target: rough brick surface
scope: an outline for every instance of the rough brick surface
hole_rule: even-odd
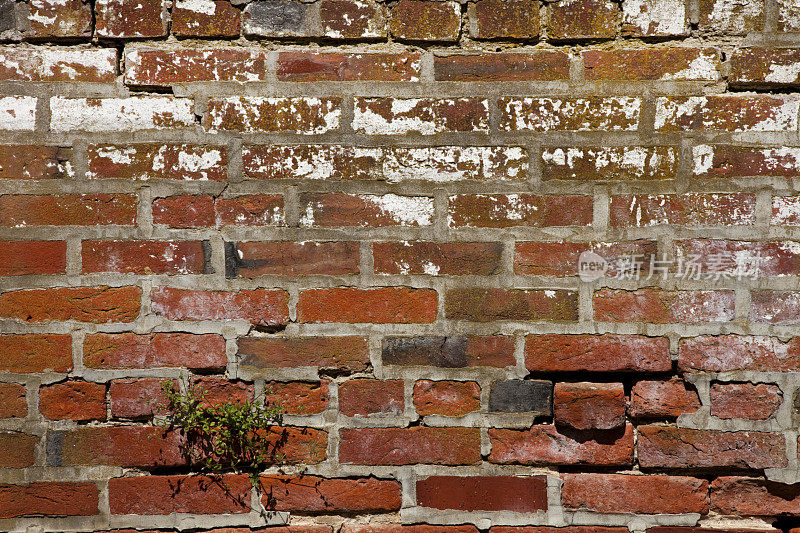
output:
[[[557,383],[554,390],[553,404],[554,418],[556,424],[561,424],[579,430],[587,430],[591,429],[608,430],[623,426],[625,422],[626,401],[624,389],[622,383],[591,383],[582,382],[578,383]]]
[[[567,474],[564,478],[563,495],[562,500],[565,507],[572,509],[586,509],[599,512],[666,513],[708,513],[708,481],[689,477],[661,476],[641,476],[610,474]]]
[[[106,418],[106,406],[105,402],[106,388],[103,384],[73,381],[45,386],[40,389],[40,396],[39,405],[42,415],[49,419],[56,420],[65,420],[86,421]]]

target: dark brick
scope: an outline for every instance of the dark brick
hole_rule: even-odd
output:
[[[269,37],[299,37],[312,36],[309,17],[313,5],[289,0],[264,0],[251,3],[244,9],[244,33],[249,35]]]
[[[383,340],[382,357],[383,363],[393,365],[415,365],[454,368],[473,366],[486,366],[501,367],[514,365],[513,348],[513,339],[507,336],[487,337],[463,336],[451,336],[449,337],[388,337]]]
[[[489,410],[493,412],[532,412],[547,415],[551,414],[552,383],[544,381],[512,380],[494,382],[492,387],[489,402]]]

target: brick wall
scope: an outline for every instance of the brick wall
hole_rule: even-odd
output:
[[[800,524],[798,439],[800,348],[800,179],[800,8],[796,0],[391,0],[235,0],[1,0],[0,7],[0,393],[0,530],[24,532],[167,531],[363,533],[688,533],[723,531],[781,532]],[[281,400],[285,463],[263,471],[261,499],[244,475],[226,474],[220,481],[192,474],[180,452],[181,440],[152,424],[163,380],[200,384],[214,398]],[[580,254],[608,263],[599,279],[577,275]]]

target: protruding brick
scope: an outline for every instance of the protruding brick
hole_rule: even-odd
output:
[[[195,118],[192,99],[186,98],[176,98],[168,96],[134,96],[123,98],[68,98],[54,95],[50,100],[50,109],[51,113],[50,130],[57,133],[82,131],[87,132],[124,132],[140,130],[157,130],[190,128],[195,126]]]
[[[617,34],[620,22],[619,6],[608,0],[560,0],[549,5],[548,39],[553,40],[570,40],[603,39],[614,38]]]
[[[497,273],[500,268],[502,246],[498,243],[444,243],[404,241],[400,242],[378,242],[372,244],[375,273],[383,274],[472,275],[491,275]]]
[[[174,475],[170,476],[145,476],[113,478],[109,481],[108,495],[111,515],[167,515],[173,513],[212,514],[245,513],[250,510],[249,504],[251,486],[247,475],[224,475],[218,482],[208,476],[192,475]]]
[[[480,399],[481,389],[478,383],[473,381],[441,381],[421,380],[414,383],[413,396],[413,402],[417,413],[421,416],[435,415],[452,416],[462,416],[480,409]]]
[[[135,224],[137,199],[136,195],[99,193],[83,195],[0,195],[0,226],[13,227],[38,226],[85,226],[114,225],[131,226]]]
[[[680,340],[679,344],[678,365],[681,370],[693,372],[700,371],[722,372],[748,370],[767,372],[793,372],[800,371],[800,338],[794,338],[786,342],[774,337],[735,335],[703,335]]]
[[[696,390],[690,388],[678,378],[673,378],[668,381],[640,381],[634,384],[631,393],[631,400],[628,412],[633,417],[674,418],[683,414],[696,412],[701,405]]]
[[[267,52],[258,49],[226,47],[228,48],[136,48],[125,50],[125,84],[138,86],[161,87],[183,83],[217,81],[231,81],[240,82],[265,81],[267,73]]]
[[[284,413],[298,415],[311,415],[318,414],[326,410],[329,404],[329,390],[330,382],[326,379],[319,382],[269,382],[265,384],[265,400],[267,404],[280,407]]]
[[[469,428],[449,427],[445,428],[420,426],[407,428],[375,428],[341,429],[339,459],[342,464],[381,465],[403,465],[419,463],[449,465],[461,465],[474,464],[480,462],[480,436],[478,428]]]
[[[752,176],[786,177],[787,178],[800,176],[800,148],[796,147],[783,146],[778,148],[757,148],[742,146],[716,145],[698,145],[693,148],[693,169],[694,177],[702,179],[747,177]]]
[[[760,290],[751,292],[751,298],[750,321],[753,322],[779,324],[795,324],[800,323],[800,292],[792,291],[774,291]]]
[[[524,380],[518,379],[514,380],[502,380],[492,383],[489,399],[489,412],[517,413],[530,413],[546,415],[551,415],[552,390],[553,391],[552,383],[548,381]]]
[[[374,135],[401,135],[411,133],[417,133],[423,135],[432,135],[445,132],[489,132],[488,111],[488,101],[480,98],[454,98],[444,99],[422,98],[409,98],[405,99],[385,97],[374,98],[356,97],[352,127],[356,132]],[[418,3],[440,4],[440,2],[421,0],[412,0]]]
[[[119,426],[121,427],[83,427],[69,431],[53,431],[48,434],[47,461],[48,466],[85,466],[105,465],[127,467],[171,467],[185,465],[186,459],[181,451],[184,440],[177,431],[170,431],[157,427]]]
[[[36,459],[35,447],[39,441],[38,437],[33,435],[29,435],[19,432],[0,432],[0,468],[14,469],[31,467],[35,463]],[[0,509],[4,509],[1,505]]]
[[[299,367],[316,367],[322,369],[334,369],[342,371],[358,372],[366,369],[370,361],[367,338],[348,336],[348,337],[245,337],[238,339],[238,354],[241,358],[240,367],[250,370]]]
[[[239,35],[240,23],[240,11],[232,6],[230,0],[177,0],[171,9],[171,28],[174,35],[181,37],[235,37]]]
[[[341,115],[341,98],[290,97],[257,97],[233,96],[225,98],[210,98],[208,105],[208,109],[204,124],[209,133],[216,133],[220,131],[236,131],[244,133],[273,132],[285,132],[311,135],[339,130]]]
[[[660,180],[675,179],[677,170],[677,152],[675,148],[666,146],[647,147],[643,146],[629,146],[627,147],[578,147],[544,148],[542,152],[543,167],[542,172],[544,180]]]
[[[44,38],[85,38],[91,36],[92,26],[92,8],[89,2],[82,0],[29,0],[28,5],[29,12],[27,17],[30,27],[26,32],[26,36],[37,39]]]
[[[0,180],[39,180],[62,179],[73,176],[72,160],[72,150],[68,148],[61,148],[53,146],[29,145],[0,145]]]
[[[301,214],[300,223],[302,227],[348,227],[413,226],[431,226],[434,214],[434,201],[432,197],[418,196],[403,196],[392,194],[379,195],[363,194],[332,193],[302,193],[299,198]]]
[[[40,396],[39,407],[43,416],[52,420],[73,420],[77,421],[100,420],[106,420],[106,406],[105,402],[106,390],[105,385],[95,383],[76,381],[69,381],[40,387]]]
[[[110,179],[145,180],[159,179],[193,181],[223,181],[227,179],[227,168],[228,164],[227,151],[224,147],[182,144],[137,143],[125,145],[89,145],[87,152],[88,164],[87,179]]]
[[[166,395],[162,387],[165,382],[170,381],[158,378],[133,378],[113,380],[110,384],[110,402],[112,418],[149,418],[161,407],[167,404]]]
[[[556,372],[560,371],[583,372],[663,372],[670,371],[672,367],[669,351],[669,340],[664,337],[649,337],[634,335],[573,335],[545,334],[543,335],[529,335],[526,339],[525,351],[526,367],[530,370],[540,372]]]
[[[204,243],[195,241],[174,242],[154,241],[82,241],[82,269],[84,273],[107,272],[142,274],[201,274],[206,272],[205,258],[206,250]]]
[[[642,271],[649,269],[649,261],[656,253],[656,242],[646,240],[635,240],[637,241],[580,243],[570,242],[517,242],[514,260],[514,271],[518,274],[564,277],[577,275],[580,254],[585,251],[591,251],[603,257],[607,262],[606,276],[615,276],[619,271],[619,259],[637,256],[641,258],[643,263]]]
[[[637,37],[661,37],[687,35],[688,31],[686,16],[686,0],[622,0],[622,34]]]
[[[434,57],[434,77],[438,81],[565,81],[569,79],[570,58],[568,54],[562,52],[549,50],[530,53],[508,53],[460,55],[438,55]]]
[[[587,226],[591,224],[593,216],[592,200],[591,196],[544,196],[521,193],[523,194],[470,195],[466,194],[450,196],[448,206],[448,223],[451,228],[470,227],[506,228],[519,226],[534,227],[563,226]]]
[[[267,325],[287,324],[289,320],[288,309],[288,292],[281,290],[257,289],[237,291],[210,291],[157,287],[151,293],[153,312],[172,320],[246,320],[254,324]]]
[[[404,408],[404,389],[402,380],[388,380],[384,381],[371,379],[352,379],[339,384],[339,408],[341,413],[346,416],[359,416],[379,414],[385,414],[402,415]]]
[[[223,370],[227,363],[224,337],[214,334],[197,334],[170,332],[143,334],[127,333],[109,334],[101,333],[86,335],[84,343],[84,364],[89,368],[109,369],[183,367],[195,370]]]
[[[323,28],[323,35],[328,38],[335,39],[372,39],[386,37],[387,33],[387,16],[385,7],[380,3],[370,0],[321,0],[320,5],[320,17]]]
[[[445,314],[448,319],[481,322],[500,320],[531,321],[576,321],[578,317],[578,301],[576,292],[565,290],[484,289],[474,288],[450,289],[445,296]]]
[[[557,425],[564,425],[579,430],[588,430],[592,429],[605,430],[614,429],[625,425],[626,401],[624,389],[622,383],[593,383],[581,382],[579,383],[556,383],[554,390],[553,403],[554,420]]]
[[[95,21],[97,36],[104,38],[153,38],[166,36],[166,29],[165,8],[162,0],[97,0],[94,6]]]
[[[0,276],[13,276],[41,274],[64,274],[66,270],[66,241],[0,241]]]
[[[724,419],[731,419],[740,418],[752,420],[765,420],[771,418],[780,406],[784,399],[779,386],[768,384],[734,383],[713,383],[710,390],[711,408],[711,415]]]
[[[285,224],[283,196],[270,194],[255,194],[232,197],[213,197],[209,195],[179,195],[162,198],[156,198],[153,202],[153,223],[179,228],[237,226],[280,226]]]
[[[4,354],[0,362],[0,368],[3,372],[20,373],[68,372],[73,368],[71,339],[69,335],[53,335],[31,334],[26,335],[2,334],[0,338],[0,353]]]
[[[512,336],[464,336],[436,337],[386,337],[383,342],[382,353],[383,365],[396,365],[435,366],[449,368],[456,368],[477,366],[502,367],[514,365],[514,345]]]
[[[303,513],[347,514],[354,513],[379,513],[399,510],[401,503],[401,487],[399,481],[370,478],[326,478],[310,475],[279,475],[277,476],[263,476],[259,479],[263,488],[262,502],[267,510],[288,511]]]
[[[0,294],[0,318],[12,318],[29,322],[74,320],[81,322],[97,323],[120,322],[132,322],[139,316],[141,302],[141,289],[137,287],[65,287],[61,288],[20,290]]]
[[[392,36],[399,40],[418,41],[455,41],[459,38],[461,24],[460,7],[458,2],[451,0],[434,1],[422,0],[400,0],[391,10],[389,26]]]
[[[437,312],[437,292],[431,289],[416,289],[405,287],[381,287],[366,289],[349,288],[311,289],[303,290],[300,294],[297,309],[297,320],[303,322],[388,323],[410,324],[415,323],[429,323],[435,320]]]
[[[342,241],[322,242],[305,241],[301,242],[252,242],[228,243],[226,250],[226,276],[230,278],[237,277],[252,278],[265,275],[292,276],[319,275],[335,275],[358,274],[360,261],[359,244],[355,242]]]
[[[60,48],[19,48],[1,47],[0,52],[0,81],[57,82],[114,82],[116,78],[117,50],[105,48],[80,49]]]
[[[416,482],[417,504],[422,507],[468,511],[509,511],[521,513],[533,513],[547,509],[547,476],[529,476],[525,477],[503,476],[432,476]]]
[[[421,54],[412,52],[394,53],[380,52],[350,53],[307,51],[288,51],[279,53],[277,63],[277,79],[283,81],[315,82],[320,81],[419,81]]]
[[[25,386],[17,383],[2,383],[0,386],[0,418],[23,418],[27,415],[28,411]]]
[[[656,101],[656,111],[654,128],[658,131],[696,131],[701,130],[738,132],[755,131],[774,132],[797,131],[798,127],[797,117],[800,102],[797,98],[767,95],[740,96],[733,94],[722,95],[678,97],[659,97]]]
[[[718,50],[708,48],[704,49],[679,47],[665,48],[631,49],[609,50],[589,50],[581,53],[585,69],[586,80],[636,80],[685,81],[706,81],[713,82],[719,80],[720,76],[718,71],[720,63]]]
[[[562,503],[566,509],[581,509],[604,513],[626,513],[671,514],[693,513],[706,514],[709,508],[708,489],[708,481],[695,478],[659,475],[589,474],[563,474]]]
[[[746,1],[736,0],[699,0],[699,26],[701,30],[728,35],[745,35],[749,33],[762,31],[765,17],[763,0],[750,0]]]
[[[469,5],[470,17],[475,25],[475,29],[472,33],[472,37],[478,39],[533,39],[539,35],[539,4],[531,0],[481,0]]]
[[[584,131],[635,131],[638,127],[641,104],[641,100],[633,97],[579,98],[570,99],[519,97],[505,97],[498,100],[501,115],[498,127],[504,131],[563,131],[567,130]]]
[[[714,480],[711,485],[711,510],[724,515],[743,516],[796,516],[800,497],[797,485],[789,485],[757,479],[728,476],[723,476]]]
[[[313,4],[309,4],[291,0],[260,0],[248,4],[243,13],[243,33],[254,36],[263,37],[276,37],[280,38],[293,37],[308,37],[316,35],[313,29],[312,14],[317,7]]]
[[[95,482],[36,482],[26,485],[0,484],[0,518],[12,518],[26,516],[89,516],[99,514],[99,491]]]
[[[728,322],[734,319],[735,296],[733,291],[667,291],[659,289],[642,289],[634,291],[628,291],[616,289],[603,289],[594,293],[593,304],[595,320],[609,322],[636,322],[693,324],[713,322]]]

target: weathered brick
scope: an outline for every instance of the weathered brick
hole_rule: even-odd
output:
[[[300,367],[317,367],[321,369],[335,369],[343,371],[358,372],[366,369],[370,361],[367,338],[349,336],[345,337],[243,337],[238,339],[238,354],[241,358],[240,366],[249,369],[266,369]]]
[[[400,0],[391,10],[390,15],[389,28],[393,37],[399,40],[418,41],[455,41],[459,38],[461,23],[460,6],[457,1],[449,0],[436,1],[422,0]]]
[[[770,220],[770,224],[774,226],[796,226],[800,225],[800,197],[794,196],[773,196],[772,201],[772,214]]]
[[[224,378],[214,377],[197,377],[191,379],[190,385],[194,387],[202,397],[202,402],[199,404],[204,407],[217,407],[224,403],[230,403],[242,405],[248,402],[252,403],[254,399],[254,386],[248,383],[239,381],[235,381]]]
[[[392,53],[382,52],[350,53],[306,51],[279,52],[277,63],[277,79],[283,81],[315,82],[320,81],[419,81],[421,55],[415,52]]]
[[[321,0],[319,11],[324,36],[333,39],[370,39],[386,37],[387,33],[387,14],[383,5],[371,0]]]
[[[312,4],[303,3],[292,0],[260,0],[248,4],[243,13],[243,34],[261,37],[276,37],[280,38],[293,37],[308,37],[314,35],[312,16],[316,6]]]
[[[0,386],[0,419],[11,418],[23,418],[27,415],[28,411],[26,393],[26,389],[24,385],[13,383],[2,383]],[[0,344],[3,342],[0,339]]]
[[[504,367],[513,365],[515,361],[513,355],[514,345],[512,336],[465,336],[433,337],[386,337],[383,342],[382,351],[383,364],[396,365],[432,366],[450,368],[458,368],[472,366]]]
[[[267,53],[258,49],[226,47],[227,48],[186,48],[174,49],[136,48],[125,50],[125,82],[130,85],[160,87],[183,83],[215,81],[229,81],[242,82],[265,81],[267,73]]]
[[[108,494],[111,515],[167,515],[173,513],[211,514],[234,513],[244,513],[249,511],[250,483],[247,475],[236,475],[228,474],[215,481],[210,476],[194,475],[144,476],[116,478],[109,479]]]
[[[374,98],[356,97],[352,127],[356,132],[374,135],[400,135],[414,133],[429,135],[446,132],[489,132],[488,112],[489,105],[487,100],[478,98],[454,98],[444,99],[422,98],[410,98],[406,99],[385,97]],[[434,1],[421,0],[417,3],[439,3]]]
[[[280,226],[285,224],[283,195],[255,194],[232,197],[218,197],[194,195],[179,195],[162,198],[156,198],[153,202],[153,222],[177,228],[218,227],[234,225],[247,226]]]
[[[693,413],[699,409],[700,403],[696,390],[688,388],[686,383],[677,378],[673,378],[668,381],[639,381],[632,386],[630,405],[628,411],[632,417],[673,418],[685,413]]]
[[[472,37],[478,39],[529,39],[536,38],[539,34],[539,4],[531,0],[480,0],[470,5],[470,18],[474,21],[475,29],[472,33]]]
[[[546,372],[568,371],[573,372],[663,372],[671,370],[672,365],[669,350],[669,340],[664,337],[649,337],[634,335],[575,335],[543,334],[545,335],[527,335],[525,349],[526,367],[531,371]]]
[[[61,179],[72,176],[73,172],[71,160],[72,154],[71,149],[52,146],[30,145],[0,145],[0,180],[40,180]]]
[[[685,35],[689,32],[686,17],[686,0],[622,0],[622,34],[637,37],[660,37]]]
[[[724,95],[677,97],[659,97],[656,101],[655,130],[660,131],[690,131],[703,130],[741,132],[750,131],[779,132],[784,131],[797,131],[798,126],[797,119],[800,102],[797,98],[766,95],[741,96],[728,94]]]
[[[491,428],[488,432],[492,447],[488,460],[492,463],[534,465],[576,465],[621,466],[632,465],[634,457],[634,434],[633,427],[628,425],[622,430],[595,436],[595,438],[580,437],[570,433],[560,433],[554,425],[536,425],[524,430]]]
[[[448,290],[445,299],[445,314],[448,319],[487,322],[498,320],[537,321],[576,321],[578,317],[578,300],[576,292],[564,290],[489,289],[470,288]]]
[[[672,81],[718,81],[720,77],[718,70],[720,65],[718,50],[707,48],[703,49],[695,48],[673,47],[666,48],[629,49],[611,50],[589,50],[581,53],[585,69],[585,77],[589,80],[649,80]]]
[[[360,257],[358,242],[344,241],[320,242],[304,241],[302,242],[252,242],[228,243],[226,250],[226,276],[252,278],[265,275],[289,276],[358,274]]]
[[[91,36],[92,28],[92,8],[89,2],[82,0],[29,0],[27,18],[30,28],[26,30],[26,36],[37,39],[46,38],[83,38]]]
[[[729,79],[732,86],[749,87],[777,87],[798,85],[800,81],[800,55],[797,50],[788,48],[773,48],[751,47],[749,48],[740,48],[733,51],[730,58],[731,72]]]
[[[0,468],[7,468],[12,469],[29,467],[34,465],[36,459],[35,448],[40,438],[33,435],[29,435],[19,432],[0,432]],[[0,504],[0,509],[4,508]]]
[[[253,324],[268,325],[286,324],[289,320],[288,311],[288,292],[281,290],[257,289],[236,291],[212,291],[181,289],[166,287],[157,287],[151,292],[152,308],[155,313],[171,320],[247,320]]]
[[[37,98],[28,96],[5,96],[0,98],[0,130],[9,131],[34,131],[35,125]]]
[[[311,135],[338,130],[340,126],[341,112],[341,98],[290,97],[255,97],[233,96],[225,98],[211,98],[208,103],[208,109],[204,123],[206,129],[211,133],[222,131],[236,131],[244,133],[269,132],[287,132]]]
[[[547,480],[546,476],[432,476],[416,481],[416,490],[417,504],[423,507],[439,509],[452,509],[466,511],[509,511],[521,513],[531,513],[547,510]]]
[[[723,33],[729,35],[744,35],[748,33],[762,31],[764,22],[764,0],[699,0],[699,27],[703,30],[715,33]]]
[[[295,464],[306,465],[315,464],[325,460],[327,455],[328,435],[327,431],[304,427],[289,427],[273,426],[263,435],[268,451],[265,461],[270,464]]]
[[[492,383],[489,399],[489,412],[522,413],[531,412],[537,414],[547,415],[551,414],[552,391],[553,391],[552,383],[548,381],[524,380],[502,380]]]
[[[185,465],[186,460],[182,452],[183,439],[177,431],[170,431],[157,427],[119,426],[121,427],[84,427],[67,431],[52,431],[48,433],[47,462],[49,466],[86,466],[105,465],[128,467],[168,467]]]
[[[778,241],[760,242],[713,239],[698,239],[694,240],[674,240],[675,255],[679,262],[684,261],[682,271],[687,271],[689,262],[705,265],[705,275],[743,279],[754,275],[763,276],[787,276],[796,274],[800,269],[798,258],[800,247],[796,241]]]
[[[262,502],[267,510],[288,511],[303,513],[347,514],[352,513],[378,513],[399,510],[401,503],[401,487],[398,481],[371,477],[361,478],[326,478],[310,475],[279,475],[277,476],[262,476],[260,480],[263,490]]]
[[[325,288],[301,290],[297,307],[298,322],[389,323],[409,324],[433,322],[436,318],[438,297],[435,290],[427,289],[416,289],[405,287],[381,287],[362,289],[341,287],[343,288]]]
[[[800,31],[800,7],[792,0],[777,0],[778,10],[778,30],[782,32],[790,32],[792,33]]]
[[[587,226],[592,223],[593,213],[593,204],[591,196],[545,196],[522,193],[520,194],[499,194],[489,195],[483,194],[450,196],[448,206],[448,223],[451,228],[470,227],[502,228],[519,226],[534,227],[561,226]]]
[[[419,463],[449,465],[461,465],[474,464],[480,462],[480,436],[478,428],[466,428],[452,427],[444,428],[419,426],[406,428],[376,428],[342,429],[340,433],[339,461],[344,464],[381,465],[402,465]]]
[[[734,335],[703,335],[681,339],[679,344],[678,365],[681,370],[693,372],[700,371],[722,372],[740,370],[750,370],[772,372],[795,372],[800,370],[800,338],[794,338],[786,342],[773,337]]]
[[[107,38],[152,38],[165,36],[167,26],[164,11],[163,0],[97,0],[94,5],[95,21],[97,36]]]
[[[509,53],[458,55],[438,55],[434,57],[434,77],[438,81],[565,81],[569,79],[570,58],[568,54],[558,51],[543,50],[531,53]]]
[[[500,111],[499,129],[506,131],[562,131],[566,130],[585,131],[633,131],[638,128],[641,100],[633,97],[581,98],[562,99],[558,98],[506,97],[497,100]]]
[[[782,434],[751,431],[731,431],[703,430],[658,426],[638,426],[637,455],[641,468],[669,468],[680,469],[729,468],[751,469],[780,468],[787,465],[785,440]]]
[[[301,227],[347,227],[414,226],[431,226],[434,213],[434,201],[432,197],[418,196],[403,196],[392,194],[381,195],[334,193],[302,193],[299,199],[301,214],[300,221]]]
[[[491,533],[625,533],[627,528],[623,527],[595,526],[582,526],[574,525],[572,526],[559,527],[549,526],[494,526],[490,529]]]
[[[645,476],[617,474],[563,474],[562,503],[566,509],[582,509],[604,513],[627,513],[670,514],[693,513],[707,514],[709,507],[708,482],[698,478],[660,475]]]
[[[742,146],[716,145],[698,145],[693,148],[693,171],[694,177],[703,179],[747,177],[751,176],[792,177],[800,176],[800,148],[784,146],[777,148],[757,148]]]
[[[66,270],[66,241],[0,241],[0,276],[13,276],[43,274],[64,274]]]
[[[595,320],[609,322],[639,322],[697,324],[713,322],[728,322],[734,319],[735,296],[733,291],[669,291],[658,289],[641,289],[634,291],[614,289],[602,289],[594,293],[593,304]]]
[[[171,11],[171,29],[173,34],[180,37],[235,37],[239,35],[240,23],[240,11],[231,5],[230,0],[177,0],[174,4]]]
[[[106,420],[106,406],[105,402],[106,390],[105,385],[96,383],[77,381],[68,381],[40,387],[40,396],[39,407],[43,416],[52,420],[73,420],[77,421],[100,420]]]
[[[59,226],[134,225],[136,221],[136,209],[137,199],[136,195],[99,193],[83,195],[0,195],[0,226],[13,227],[38,226]]]
[[[605,430],[614,429],[625,425],[626,401],[624,389],[622,383],[594,383],[581,382],[577,383],[555,383],[553,398],[553,408],[554,420],[557,425],[564,425],[579,430],[588,430],[592,429]]]
[[[617,34],[620,22],[620,15],[618,5],[608,0],[560,0],[549,5],[548,40],[577,40],[614,38]]]
[[[610,222],[613,227],[644,227],[660,225],[721,226],[752,225],[755,220],[755,195],[746,193],[726,194],[691,193],[680,195],[642,195],[612,196],[610,206]]]
[[[481,389],[479,383],[472,381],[441,381],[421,380],[414,383],[413,396],[413,402],[417,413],[421,416],[433,415],[454,416],[462,416],[480,409],[480,399]]]
[[[12,518],[26,516],[89,516],[99,514],[99,491],[96,484],[92,482],[35,482],[25,485],[0,484],[0,518]]]
[[[155,241],[82,241],[82,269],[84,273],[111,272],[142,274],[201,274],[206,272],[205,259],[205,243],[194,241],[173,242]]]
[[[118,322],[132,322],[139,316],[142,290],[138,287],[67,287],[47,289],[31,289],[0,293],[0,318],[12,318],[29,322],[74,320],[81,322],[97,323]]]
[[[775,385],[765,384],[737,383],[712,383],[710,390],[711,408],[711,415],[726,419],[741,418],[753,420],[765,420],[771,418],[780,406],[783,400],[783,396],[779,387]]]
[[[227,170],[228,162],[227,151],[225,147],[181,144],[137,143],[139,144],[115,145],[102,144],[89,146],[87,152],[88,164],[87,179],[112,179],[145,180],[162,179],[192,181],[223,181],[227,179]]]
[[[615,276],[618,272],[618,259],[634,256],[641,257],[643,264],[643,270],[649,268],[649,261],[656,253],[656,242],[647,240],[635,240],[637,241],[580,243],[570,242],[516,242],[514,261],[514,272],[520,274],[564,277],[577,275],[580,254],[586,251],[591,251],[606,259],[608,268],[606,272],[606,276]]]
[[[800,323],[800,292],[790,291],[772,291],[760,290],[751,292],[750,322],[754,322],[780,324],[793,324]]]
[[[573,147],[543,148],[542,153],[542,176],[544,180],[660,180],[675,179],[677,170],[677,154],[675,148],[667,146],[646,147],[642,146],[630,146],[626,147]]]
[[[349,416],[384,414],[402,415],[404,408],[404,389],[402,380],[352,379],[339,384],[339,410],[343,415]]]
[[[327,409],[329,404],[329,390],[330,382],[326,379],[319,382],[266,382],[265,387],[265,400],[267,404],[280,407],[285,414],[312,415],[321,413]]]
[[[0,81],[61,82],[114,82],[116,78],[117,50],[104,48],[86,49],[51,48],[19,48],[1,47],[0,52]]]
[[[444,243],[403,241],[401,242],[377,242],[372,244],[375,273],[383,274],[471,275],[489,275],[497,273],[501,268],[500,264],[502,249],[501,243]]]
[[[726,515],[741,516],[796,516],[800,497],[796,485],[789,485],[757,479],[728,476],[722,476],[712,481],[710,494],[712,511]]]
[[[395,523],[384,523],[375,522],[368,524],[352,524],[348,523],[343,525],[341,531],[343,533],[478,533],[478,529],[472,525],[455,525],[451,526],[441,525],[427,525],[423,524],[413,525],[403,525]]]
[[[189,128],[195,126],[195,118],[192,100],[187,98],[176,98],[168,96],[134,96],[123,98],[69,98],[61,96],[50,97],[50,131],[57,133],[80,131],[89,132],[125,132],[137,130],[156,130]]]
[[[289,146],[271,145],[247,145],[243,147],[243,170],[247,177],[258,179],[298,179],[319,180],[358,179],[373,180],[383,178],[382,159],[386,157],[385,149],[372,147],[356,147],[336,145],[293,145]]]
[[[223,370],[227,363],[224,337],[214,334],[197,334],[170,332],[143,334],[127,333],[109,334],[101,333],[86,335],[84,343],[84,364],[89,368],[109,369],[183,367],[195,370]]]
[[[385,180],[391,183],[413,180],[424,180],[444,183],[465,180],[497,181],[506,180],[527,180],[528,160],[526,149],[522,147],[481,147],[473,146],[453,147],[393,147],[383,154],[382,167],[382,175]]]
[[[112,417],[119,418],[146,418],[150,417],[163,406],[167,404],[166,395],[162,387],[165,382],[170,381],[158,378],[133,378],[113,380],[110,384],[110,404]]]
[[[0,368],[3,372],[20,373],[69,372],[73,369],[71,339],[69,335],[52,335],[32,334],[26,335],[2,334],[0,338],[0,353],[4,354],[0,362]]]

